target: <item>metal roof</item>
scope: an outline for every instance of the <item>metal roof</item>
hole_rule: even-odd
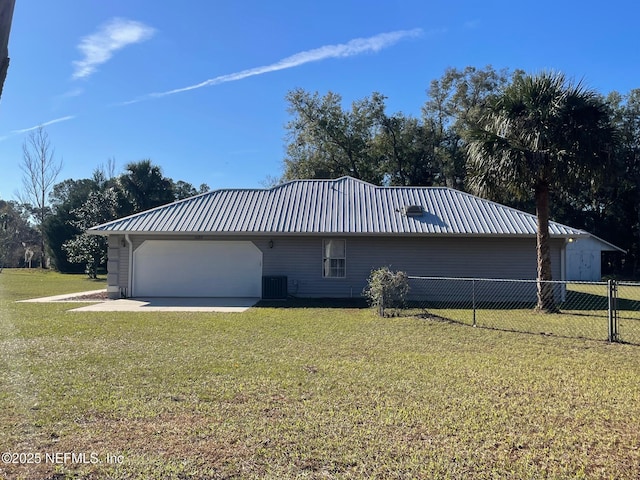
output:
[[[0,3],[0,94],[1,96],[9,65],[9,58],[8,45],[14,10],[15,4],[15,0],[5,0]]]
[[[536,216],[453,189],[441,187],[380,187],[347,176],[333,180],[296,180],[268,189],[226,189],[216,190],[93,227],[87,232],[97,234],[128,233],[180,233],[279,234],[388,234],[463,235],[478,236],[491,235],[528,236],[536,234]],[[567,237],[590,235],[586,232],[551,221],[549,233],[553,236]],[[404,209],[412,205],[422,206],[424,213],[420,216],[404,215]]]

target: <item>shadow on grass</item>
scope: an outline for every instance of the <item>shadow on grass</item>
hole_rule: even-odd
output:
[[[598,317],[603,318],[603,310],[605,314],[604,321],[606,321],[606,312],[608,305],[608,300],[606,296],[578,292],[568,291],[566,300],[560,304],[560,312],[548,314],[535,312],[535,303],[529,302],[478,302],[476,309],[480,315],[482,310],[502,311],[506,313],[510,311],[522,310],[529,311],[531,315],[542,319],[547,315],[549,319],[565,317]],[[418,302],[412,301],[402,310],[389,309],[389,317],[411,317],[472,327],[472,316],[466,321],[435,313],[439,310],[455,309],[460,310],[468,310],[471,316],[473,309],[472,302],[458,302],[454,305],[450,302]],[[261,300],[252,308],[298,308],[321,309],[371,309],[365,298],[298,298],[290,297],[285,300]],[[547,328],[533,325],[529,328],[514,328],[509,326],[483,325],[480,320],[476,327],[490,330],[531,335],[601,341],[608,341],[601,336],[586,335],[577,329],[575,334],[565,334],[558,332],[552,332],[553,328]],[[640,301],[626,299],[618,299],[619,310],[640,311]],[[616,343],[636,345],[640,345],[635,339],[635,335],[628,340],[622,331],[622,339]]]
[[[448,323],[465,327],[470,327],[499,332],[503,332],[537,336],[551,337],[567,339],[573,339],[593,341],[603,341],[608,342],[608,340],[601,337],[577,334],[565,334],[556,332],[535,330],[536,329],[521,329],[505,326],[488,325],[481,323],[474,325],[456,318],[438,315],[427,311],[417,314],[412,315],[419,319]],[[640,346],[640,342],[628,341],[620,339],[615,342],[609,342],[612,343]],[[559,315],[555,313],[551,314],[541,314],[544,315]],[[536,315],[540,315],[538,312]]]
[[[583,312],[594,311],[604,311],[608,310],[608,296],[574,291],[567,291],[565,300],[556,302],[561,311]],[[528,301],[507,300],[503,301],[478,301],[474,303],[477,310],[525,310],[529,309],[534,310],[536,306],[536,302]],[[474,306],[473,302],[469,300],[457,300],[455,301],[409,301],[409,308],[473,310]],[[624,298],[617,298],[617,310],[632,311],[640,312],[640,301]]]
[[[87,277],[87,281],[91,283],[95,284],[98,286],[105,286],[105,288],[107,284],[107,280],[106,278],[102,278],[92,279]]]
[[[608,310],[608,296],[574,291],[568,291],[566,301],[560,305],[561,309],[575,311],[602,310]],[[640,301],[618,297],[616,301],[617,311],[640,311]]]
[[[508,321],[507,317],[502,317],[497,322],[486,322],[481,317],[475,325],[471,316],[467,321],[456,315],[431,311],[423,308],[422,311],[405,311],[405,316],[412,316],[421,319],[448,323],[487,330],[562,338],[601,341],[608,341],[606,333],[606,323],[602,323],[602,329],[594,331],[590,328],[584,328],[579,318],[593,317],[606,322],[606,315],[591,314],[584,312],[577,313],[573,311],[560,311],[556,313],[540,313],[532,309],[528,311],[530,322],[522,322],[521,327],[514,326],[515,322],[511,321],[507,324],[501,324],[503,320]],[[611,343],[640,346],[640,318],[618,318],[626,323],[619,326],[617,339]],[[563,332],[567,328],[558,328],[566,325],[575,327],[571,333]],[[503,309],[504,315],[515,309]],[[561,321],[556,324],[544,321]],[[536,322],[536,318],[543,321],[540,323]],[[478,310],[479,315],[483,314],[482,310]]]

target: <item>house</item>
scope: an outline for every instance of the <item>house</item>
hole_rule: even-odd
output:
[[[360,297],[371,270],[383,266],[405,271],[408,275],[529,279],[536,278],[536,216],[453,189],[437,187],[380,187],[349,177],[333,180],[298,180],[267,189],[225,189],[213,191],[93,227],[87,233],[108,236],[108,291],[110,296],[229,297],[254,297],[271,298],[289,295],[303,297]],[[552,222],[550,226],[553,279],[566,279],[566,249],[571,240],[591,239],[599,249],[613,248],[587,232]]]
[[[0,94],[1,96],[9,65],[9,56],[8,45],[15,4],[15,0],[6,0],[0,3]]]

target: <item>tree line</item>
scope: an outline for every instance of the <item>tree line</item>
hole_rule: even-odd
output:
[[[129,163],[122,174],[115,176],[99,166],[90,179],[74,180],[66,180],[55,185],[50,196],[52,210],[44,224],[43,232],[47,240],[50,253],[56,268],[61,271],[71,271],[82,265],[89,276],[95,278],[99,267],[105,265],[107,260],[107,251],[106,238],[101,236],[91,236],[83,234],[90,227],[201,193],[209,190],[208,184],[201,184],[197,189],[189,183],[181,180],[175,182],[170,178],[164,176],[160,167],[147,160]]]
[[[614,92],[604,95],[568,79],[558,71],[529,75],[520,70],[496,70],[488,66],[483,68],[447,69],[442,77],[431,82],[419,117],[386,111],[385,96],[377,92],[343,107],[341,94],[330,92],[323,95],[296,88],[287,95],[288,109],[291,119],[286,125],[287,141],[282,181],[306,178],[333,178],[349,175],[377,185],[445,186],[465,191],[532,213],[547,210],[546,217],[573,227],[583,229],[626,250],[628,254],[621,258],[611,257],[610,271],[630,276],[638,276],[640,256],[640,89],[624,94]]]
[[[97,167],[90,178],[74,180],[69,178],[55,184],[55,178],[62,164],[55,160],[48,136],[43,129],[38,129],[27,137],[23,146],[23,190],[18,194],[19,201],[0,201],[0,268],[30,266],[52,267],[61,272],[69,273],[83,271],[94,279],[100,268],[106,265],[107,246],[105,237],[84,235],[86,228],[208,191],[210,187],[203,183],[197,188],[187,182],[180,180],[176,181],[163,175],[161,167],[152,163],[149,159],[128,163],[121,174],[115,175],[115,162],[111,160]]]
[[[578,228],[582,228],[628,251],[624,262],[615,263],[618,273],[637,276],[640,266],[640,90],[602,95],[556,73],[529,75],[520,70],[496,70],[490,66],[482,68],[447,69],[441,77],[430,82],[420,116],[387,112],[385,95],[375,92],[344,107],[341,95],[332,91],[322,95],[296,88],[286,95],[290,120],[286,125],[286,149],[282,175],[270,182],[277,183],[296,179],[333,178],[348,175],[378,185],[444,186],[465,191]],[[121,174],[115,176],[113,160],[95,170],[91,178],[53,183],[62,165],[54,160],[46,133],[39,129],[26,139],[23,150],[24,194],[19,201],[0,201],[0,266],[24,266],[27,248],[43,266],[49,256],[52,266],[65,273],[83,268],[91,275],[107,260],[104,239],[81,234],[87,227],[209,190],[204,184],[197,188],[188,183],[164,177],[160,167],[147,160],[129,163]],[[550,270],[539,251],[539,270]]]

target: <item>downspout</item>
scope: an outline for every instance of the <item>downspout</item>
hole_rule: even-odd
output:
[[[128,245],[128,273],[127,292],[126,297],[131,297],[133,293],[132,291],[133,279],[133,260],[132,256],[133,250],[133,245],[131,241],[128,232],[125,236],[125,240]]]

